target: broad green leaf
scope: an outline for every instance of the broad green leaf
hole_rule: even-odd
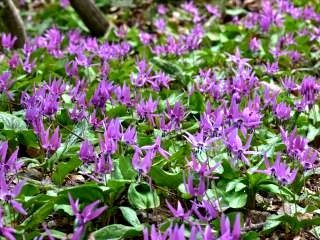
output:
[[[27,128],[27,126],[24,120],[12,114],[10,114],[6,112],[0,112],[0,123],[4,124],[3,125],[3,129],[8,130],[26,130]]]
[[[226,200],[231,208],[241,208],[245,206],[247,201],[247,194],[243,192],[231,192],[226,194]]]
[[[241,8],[235,8],[231,9],[226,9],[225,12],[227,15],[235,16],[243,14],[246,14],[247,12],[245,9]]]
[[[137,172],[133,169],[131,161],[131,158],[126,156],[121,156],[119,160],[119,167],[121,171],[122,175],[125,179],[132,179],[137,176]]]
[[[68,193],[70,193],[73,199],[79,199],[82,204],[84,202],[91,203],[97,200],[104,202],[104,196],[103,192],[101,188],[95,184],[87,183],[89,184],[85,184],[71,187],[65,188],[58,193],[59,198],[59,202],[56,203],[58,204],[63,203],[67,203],[69,202],[68,197]]]
[[[76,158],[72,158],[67,162],[62,162],[58,164],[55,171],[52,175],[52,179],[55,184],[60,185],[62,184],[66,175],[81,165],[82,162],[78,159]]]
[[[137,216],[136,211],[131,208],[127,207],[119,207],[121,211],[123,216],[126,220],[127,222],[133,226],[137,226],[141,224]]]
[[[39,225],[41,223],[53,212],[55,200],[54,199],[49,201],[43,205],[37,210],[34,212],[20,225],[18,226],[19,230],[20,228],[25,230],[29,229],[33,229]]]
[[[152,179],[157,185],[161,186],[165,186],[171,188],[176,189],[182,181],[183,180],[181,172],[177,173],[172,173],[165,171],[161,168],[157,166],[153,166],[151,169],[150,174]]]
[[[136,208],[139,209],[146,209],[155,208],[159,206],[160,205],[160,201],[159,197],[155,191],[151,189],[149,185],[146,183],[132,183],[129,188],[128,191],[128,199],[131,205]]]
[[[187,81],[184,73],[180,66],[172,62],[170,62],[166,60],[155,57],[151,59],[151,62],[164,72],[175,77],[177,80],[184,84],[186,84],[186,80]]]
[[[122,225],[123,224],[112,224],[98,230],[92,233],[90,236],[92,236],[92,239],[99,240],[103,240],[110,239],[115,240],[127,238],[132,238],[137,237],[142,235],[142,230],[143,232],[144,226],[142,225],[138,225],[134,227]]]
[[[194,92],[191,96],[190,98],[189,105],[189,109],[197,112],[203,112],[204,110],[204,96],[198,92]]]

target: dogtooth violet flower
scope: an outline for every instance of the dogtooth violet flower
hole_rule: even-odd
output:
[[[7,158],[8,146],[8,142],[6,141],[4,142],[0,142],[0,152],[1,156],[0,167],[0,171],[2,170],[6,172],[7,173],[12,172],[10,173],[14,173],[16,172],[21,168],[23,164],[18,162],[17,161],[18,153],[18,149],[17,149],[11,154],[9,158]]]
[[[100,201],[98,200],[88,205],[81,211],[80,210],[79,203],[79,199],[78,198],[75,202],[70,193],[68,193],[69,200],[72,210],[73,213],[75,217],[75,229],[71,239],[74,240],[80,240],[85,231],[85,224],[100,216],[107,208],[107,206],[99,207],[101,208],[95,208],[99,205]]]
[[[19,195],[21,190],[24,185],[25,182],[23,181],[17,182],[19,183],[12,188],[11,184],[8,184],[5,178],[5,175],[4,170],[1,170],[0,175],[0,200],[4,201],[11,205],[16,211],[24,215],[27,215],[27,213],[25,209],[23,208],[22,204],[18,202],[15,200],[13,199],[15,198]]]
[[[4,211],[2,207],[0,207],[0,236],[1,236],[9,240],[16,240],[15,235],[14,237],[14,233],[17,231],[13,228],[5,226],[4,219]]]
[[[271,166],[266,154],[264,156],[264,160],[266,168],[265,170],[256,170],[256,172],[259,172],[267,175],[274,176],[281,184],[286,185],[291,184],[295,179],[297,173],[297,169],[291,170],[289,166],[284,162],[281,162],[281,153],[277,153],[276,159],[273,165]]]

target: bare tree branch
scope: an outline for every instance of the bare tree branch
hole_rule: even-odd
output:
[[[95,3],[91,0],[70,0],[70,2],[72,6],[90,31],[92,35],[97,37],[102,36],[104,35],[108,27],[108,23],[100,9],[96,7]]]
[[[11,33],[13,35],[17,37],[17,42],[16,40],[15,47],[18,48],[23,47],[24,44],[26,40],[26,33],[23,22],[19,14],[19,12],[14,3],[12,0],[0,0],[0,30],[3,32]]]

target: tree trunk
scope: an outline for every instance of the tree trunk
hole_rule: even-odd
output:
[[[20,16],[17,8],[12,0],[0,0],[0,28],[1,32],[11,33],[13,35],[17,37],[17,42],[16,40],[14,47],[16,48],[22,48],[26,40],[26,33],[23,22]]]
[[[105,18],[105,17],[98,7],[96,7],[95,3],[91,0],[70,0],[70,2],[72,6],[80,17],[93,36],[99,37],[104,35],[108,27],[108,23]]]

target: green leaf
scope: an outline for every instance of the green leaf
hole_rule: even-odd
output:
[[[310,123],[308,127],[308,131],[307,138],[309,142],[311,142],[320,134],[320,130],[312,125]]]
[[[66,175],[81,165],[82,162],[78,159],[76,158],[72,158],[67,162],[62,162],[58,164],[55,171],[52,175],[52,179],[55,184],[60,185],[62,184]]]
[[[53,211],[54,207],[55,199],[53,199],[43,205],[37,210],[30,215],[18,228],[22,228],[25,230],[29,229],[33,229],[36,227],[46,219]]]
[[[68,214],[68,215],[72,216],[73,214],[72,208],[71,208],[70,204],[55,204],[54,207],[54,211],[58,211],[61,210]]]
[[[107,110],[106,116],[110,117],[108,118],[113,118],[125,116],[127,113],[127,107],[124,105],[120,105],[115,107],[114,106],[109,110]]]
[[[121,211],[123,216],[126,220],[129,223],[133,226],[137,226],[141,224],[137,216],[136,211],[135,211],[132,209],[128,207],[119,207]]]
[[[73,199],[80,199],[80,202],[84,202],[91,203],[97,200],[104,202],[104,196],[103,192],[101,188],[95,184],[93,184],[87,183],[89,184],[85,184],[71,187],[63,189],[63,190],[58,193],[59,198],[59,202],[57,202],[57,204],[64,203],[68,203],[68,193],[70,193],[71,194]]]
[[[173,76],[178,80],[182,82],[180,83],[186,84],[186,78],[184,73],[182,69],[178,65],[173,62],[168,62],[170,61],[164,60],[156,57],[151,59],[151,62],[166,73]]]
[[[17,134],[17,139],[18,137],[19,144],[26,146],[26,147],[39,148],[39,146],[38,142],[37,137],[34,132],[33,130],[20,130]]]
[[[0,123],[4,124],[3,125],[3,129],[8,130],[26,130],[27,128],[27,126],[23,119],[20,118],[15,116],[15,115],[4,112],[0,112]]]
[[[320,239],[320,226],[316,226],[318,227],[313,228],[310,232],[316,237],[319,239]]]
[[[226,9],[225,12],[227,15],[235,16],[243,14],[246,14],[247,12],[245,9],[241,8],[235,8],[231,9]]]
[[[136,208],[139,209],[148,209],[157,207],[161,204],[160,203],[159,197],[155,191],[153,191],[147,183],[142,183],[136,184],[138,183],[132,183],[129,188],[128,191],[128,199],[131,205]]]
[[[182,174],[181,172],[177,173],[170,173],[157,166],[153,166],[151,169],[150,174],[152,179],[157,185],[164,186],[174,189],[176,189],[182,181]]]
[[[244,234],[241,239],[244,240],[258,240],[260,239],[259,234],[259,233],[252,231],[249,232]]]
[[[281,224],[281,221],[279,220],[280,216],[277,216],[273,215],[269,217],[268,217],[263,227],[263,228],[262,232],[265,233],[269,233],[274,229]]]
[[[122,156],[119,160],[119,167],[121,171],[122,175],[125,179],[132,179],[137,176],[137,172],[133,169],[130,157]]]
[[[189,104],[190,110],[192,110],[198,112],[203,112],[204,110],[204,96],[198,92],[195,92],[191,95]]]
[[[258,186],[258,190],[260,190],[273,193],[275,194],[279,194],[281,190],[278,185],[274,184],[261,184]]]
[[[228,193],[226,196],[226,200],[231,208],[241,208],[245,206],[247,201],[247,194],[243,192],[231,192],[233,193]]]
[[[116,190],[125,186],[130,183],[132,183],[132,181],[131,180],[121,179],[110,179],[109,181],[108,179],[107,186],[113,189],[114,190]]]
[[[120,224],[112,224],[100,229],[96,231],[91,234],[92,238],[96,240],[103,240],[110,239],[115,240],[127,238],[131,238],[141,236],[144,226],[142,225],[134,226],[136,227],[127,226]]]

